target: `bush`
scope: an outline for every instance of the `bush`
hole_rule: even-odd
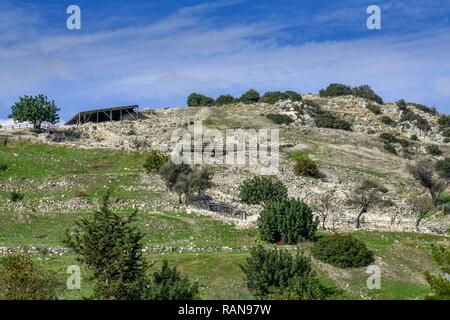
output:
[[[233,96],[229,95],[221,95],[216,99],[215,103],[217,106],[221,106],[231,104],[235,102],[236,102],[236,100]]]
[[[267,92],[261,97],[260,102],[262,102],[270,104],[274,104],[280,101],[288,100],[295,101],[302,101],[302,96],[299,94],[293,91],[287,91],[283,93],[279,91],[275,91],[277,92]]]
[[[326,89],[322,89],[319,93],[321,97],[334,97],[347,95],[351,95],[353,94],[353,90],[348,86],[342,84],[336,83],[331,83]]]
[[[56,288],[58,283],[54,277],[48,272],[40,268],[28,255],[22,254],[15,254],[3,257],[0,261],[0,300],[57,300]]]
[[[368,106],[367,104],[367,109],[373,113],[377,115],[381,114],[382,112],[381,108],[379,106],[371,104],[369,104]]]
[[[246,104],[250,104],[258,102],[260,98],[260,94],[254,89],[250,89],[240,97],[240,101]]]
[[[197,93],[193,93],[188,97],[187,102],[188,106],[191,107],[211,106],[215,103],[214,99]]]
[[[181,277],[175,266],[173,269],[169,268],[167,260],[164,260],[160,271],[154,272],[152,283],[144,294],[144,300],[193,300],[197,298],[199,291],[196,283],[192,284],[187,277]]]
[[[440,116],[438,120],[438,124],[443,127],[449,127],[450,125],[450,115],[444,115]]]
[[[417,109],[423,112],[428,113],[432,115],[438,115],[438,113],[437,109],[433,107],[429,107],[421,104],[415,103],[408,103],[413,106]]]
[[[154,150],[152,150],[145,160],[143,167],[146,169],[147,173],[151,173],[156,172],[166,163],[169,161],[170,157],[167,155],[158,151]]]
[[[3,172],[7,170],[8,169],[8,165],[4,164],[5,163],[0,163],[0,172]]]
[[[420,130],[425,131],[429,131],[431,128],[427,120],[419,115],[415,113],[411,110],[407,108],[407,106],[406,102],[402,99],[397,102],[398,107],[401,112],[401,116],[400,121],[403,122],[407,121],[415,123],[415,124]]]
[[[261,239],[271,243],[275,243],[280,242],[288,244],[296,244],[302,241],[315,239],[315,234],[319,222],[317,218],[314,219],[311,209],[304,202],[291,198],[289,199],[285,199],[267,204],[262,211],[258,220],[258,226]]]
[[[266,117],[273,122],[277,124],[284,124],[288,125],[294,122],[294,120],[288,115],[283,114],[279,114],[271,113],[272,114],[267,114]]]
[[[450,271],[450,249],[442,246],[438,246],[432,245],[432,256],[435,263],[439,266],[440,272],[439,274],[430,274],[429,272],[425,272],[425,278],[428,283],[432,293],[425,297],[426,300],[450,300],[450,282],[448,278]]]
[[[396,149],[393,145],[389,143],[385,143],[384,146],[384,150],[389,153],[393,154],[397,154],[397,150]]]
[[[409,142],[407,140],[398,138],[389,133],[381,133],[380,135],[380,139],[381,139],[386,143],[396,143],[400,144],[403,148],[405,148],[409,146]]]
[[[168,188],[172,190],[175,185],[179,179],[179,177],[183,175],[187,175],[193,171],[190,165],[182,163],[183,164],[176,164],[171,161],[168,161],[168,162],[161,166],[158,172],[165,182]]]
[[[440,150],[439,146],[435,145],[429,145],[425,147],[427,148],[426,149],[427,153],[434,156],[439,156],[443,154],[442,150]]]
[[[20,193],[14,191],[10,193],[9,197],[11,201],[15,203],[16,202],[22,201],[24,197],[24,195]]]
[[[302,252],[298,251],[295,256],[291,255],[288,250],[266,249],[261,244],[250,249],[250,256],[246,258],[245,264],[240,266],[245,275],[247,287],[257,298],[265,298],[272,294],[280,295],[289,289],[295,289],[295,284],[298,280],[306,282],[313,281],[313,279],[317,279],[315,274],[311,267],[310,261]],[[308,287],[311,288],[310,284]]]
[[[414,141],[418,141],[419,140],[417,135],[416,134],[412,134],[414,135],[411,135],[410,139]]]
[[[450,127],[446,127],[448,128],[443,129],[441,133],[445,138],[450,138]]]
[[[239,187],[240,191],[240,197],[242,202],[248,204],[252,205],[257,204],[265,204],[283,199],[287,197],[287,189],[285,185],[277,178],[273,177],[261,176],[257,176],[250,179],[245,180]]]
[[[340,268],[346,268],[361,267],[369,265],[374,262],[373,252],[369,251],[364,243],[350,235],[336,234],[325,236],[318,240],[312,249],[312,253],[315,258],[324,262]]]
[[[379,104],[383,104],[383,102],[382,98],[375,93],[370,86],[366,85],[362,85],[352,89],[353,91],[353,95],[359,97],[369,100],[373,101]]]
[[[314,119],[317,127],[324,128],[340,129],[341,130],[351,131],[351,124],[348,122],[342,119],[338,118],[329,112],[321,111]]]
[[[390,126],[395,126],[395,121],[390,118],[391,117],[385,115],[380,118],[380,121],[384,124]]]
[[[168,155],[158,151],[154,150],[152,150],[145,160],[144,165],[144,169],[149,173],[157,172],[164,164],[168,162],[170,158]]]
[[[442,160],[440,160],[435,163],[435,169],[439,174],[441,176],[447,179],[450,179],[450,158],[445,158]]]
[[[295,161],[294,170],[295,175],[299,176],[303,176],[316,177],[319,175],[319,172],[317,164],[313,160],[306,156],[298,156],[300,157],[296,157]]]

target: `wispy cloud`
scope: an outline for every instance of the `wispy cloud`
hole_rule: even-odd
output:
[[[277,40],[293,25],[279,19],[268,19],[258,22],[238,22],[230,24],[218,24],[206,14],[219,8],[234,5],[238,2],[218,2],[183,8],[161,20],[145,25],[124,27],[112,30],[78,34],[69,32],[55,35],[34,35],[25,43],[21,41],[0,46],[0,99],[0,116],[6,116],[9,105],[20,95],[27,94],[46,93],[64,109],[63,115],[67,116],[76,109],[94,105],[110,105],[122,103],[138,103],[148,105],[173,105],[184,104],[185,98],[191,91],[200,91],[214,96],[226,91],[235,95],[252,86],[261,90],[290,89],[306,92],[313,92],[331,82],[339,81],[354,85],[368,82],[384,97],[392,100],[402,98],[435,105],[446,111],[444,103],[449,95],[450,62],[448,58],[450,47],[450,28],[418,32],[412,36],[404,35],[374,36],[343,40],[300,43],[281,43]],[[19,23],[10,30],[10,38],[19,37],[27,30]],[[21,13],[8,11],[6,19]],[[325,19],[316,15],[315,20]]]

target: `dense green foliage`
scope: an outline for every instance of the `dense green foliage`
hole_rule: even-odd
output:
[[[287,198],[287,189],[285,185],[276,177],[264,176],[256,176],[242,182],[239,188],[241,201],[244,203],[253,205],[254,204],[265,204],[282,199]]]
[[[405,148],[409,146],[410,144],[407,140],[395,137],[395,136],[389,133],[384,132],[379,135],[380,139],[387,143],[395,143],[399,144],[403,147]]]
[[[318,166],[315,161],[311,159],[306,155],[300,155],[302,156],[298,156],[295,158],[294,171],[295,175],[300,176],[318,177],[319,173]]]
[[[214,105],[215,102],[213,98],[200,94],[196,93],[192,93],[188,98],[187,101],[187,105],[190,107],[195,107],[210,106]]]
[[[383,100],[373,91],[371,87],[367,85],[363,85],[356,87],[352,88],[349,86],[337,83],[331,83],[326,89],[322,89],[319,93],[321,97],[334,97],[348,95],[353,95],[359,97],[376,102],[376,103],[383,104]]]
[[[143,166],[147,172],[148,173],[153,173],[158,171],[163,165],[169,161],[170,157],[170,156],[161,152],[154,150],[152,150],[147,157],[145,161]]]
[[[397,150],[396,149],[393,145],[389,143],[385,143],[384,146],[384,150],[389,153],[393,154],[397,154]]]
[[[382,112],[381,108],[378,105],[370,104],[368,106],[367,104],[367,109],[373,113],[377,115],[381,114]]]
[[[16,191],[12,191],[9,195],[9,197],[10,201],[14,202],[18,202],[23,200],[24,199],[24,195],[23,194]]]
[[[314,217],[311,210],[307,204],[299,200],[291,198],[287,198],[279,201],[268,203],[261,212],[258,221],[258,228],[261,239],[271,243],[275,243],[279,242],[289,244],[296,244],[302,241],[315,239],[315,234],[319,223],[318,219]]]
[[[427,120],[419,115],[415,113],[411,110],[407,108],[407,106],[406,102],[402,99],[397,102],[398,107],[401,112],[401,116],[400,121],[403,122],[413,122],[417,127],[418,128],[423,131],[429,131],[431,128]]]
[[[197,283],[191,283],[187,277],[182,277],[175,267],[171,269],[168,264],[167,260],[164,260],[160,270],[155,272],[154,271],[152,283],[145,292],[143,298],[146,300],[192,300],[197,298],[199,292]]]
[[[234,103],[235,102],[237,102],[237,99],[230,95],[221,95],[216,99],[215,104],[218,106],[222,106]]]
[[[373,263],[374,259],[372,252],[368,250],[365,244],[357,239],[350,235],[336,234],[327,235],[319,239],[312,249],[313,256],[319,260],[330,264],[336,267],[343,268],[362,267]]]
[[[417,109],[423,112],[428,113],[432,115],[437,115],[439,114],[436,108],[434,107],[429,107],[422,104],[414,103],[410,103],[412,102],[408,103],[413,106]]]
[[[41,95],[36,96],[28,96],[20,97],[18,102],[13,105],[11,109],[11,113],[9,117],[18,122],[28,122],[32,123],[36,131],[40,131],[43,123],[56,124],[59,120],[58,112],[61,110],[56,106],[54,101],[49,101],[47,96]]]
[[[321,97],[332,97],[348,95],[352,95],[353,93],[352,87],[337,83],[331,83],[326,89],[322,89],[319,93]]]
[[[318,281],[315,273],[312,269],[309,259],[299,250],[293,257],[287,250],[267,249],[260,245],[251,249],[250,256],[246,258],[246,262],[241,267],[245,275],[248,289],[258,298],[273,298],[272,295],[281,296],[285,295],[287,298],[291,298],[295,295],[298,300],[317,299],[322,299],[326,297],[325,289]]]
[[[288,115],[283,114],[269,113],[271,114],[267,114],[266,117],[273,122],[277,124],[286,124],[288,125],[294,122],[294,120]]]
[[[280,101],[288,100],[295,101],[302,101],[302,96],[296,92],[292,91],[280,92],[281,91],[277,91],[273,92],[267,92],[261,97],[260,102],[262,102],[270,104],[274,104]]]
[[[438,124],[443,127],[450,127],[450,115],[443,115],[441,116],[440,116],[438,120]]]
[[[322,111],[316,115],[314,119],[316,126],[322,128],[329,128],[350,131],[352,130],[351,125],[350,123],[345,120],[341,119],[329,112],[325,111]]]
[[[392,120],[389,116],[385,115],[381,117],[380,116],[380,121],[384,124],[390,126],[395,126],[395,124],[396,124],[394,120]]]
[[[92,271],[95,279],[94,298],[110,300],[136,300],[141,298],[147,283],[145,276],[147,266],[142,252],[143,246],[142,242],[143,234],[134,224],[136,217],[136,212],[125,216],[121,216],[111,211],[109,207],[109,193],[104,198],[100,210],[95,212],[92,217],[80,219],[73,230],[67,233],[65,244],[77,254],[80,261],[86,264]]]
[[[206,168],[198,169],[192,169],[190,165],[182,163],[180,164],[176,164],[171,161],[169,161],[160,168],[158,172],[161,176],[169,189],[175,191],[179,196],[179,202],[182,203],[182,195],[186,195],[186,200],[190,200],[195,193],[200,194],[202,193],[212,186],[212,179],[213,173]]]
[[[435,156],[439,156],[443,154],[442,150],[440,149],[438,145],[429,145],[425,147],[428,154]]]
[[[260,98],[260,94],[254,89],[251,89],[246,92],[240,97],[240,101],[246,104],[250,104],[258,102]]]
[[[438,160],[435,164],[435,169],[439,174],[441,176],[445,178],[450,180],[450,158],[445,158],[441,160]]]
[[[0,300],[53,300],[57,299],[56,289],[58,284],[54,277],[48,272],[44,270],[33,261],[29,255],[18,253],[6,256],[0,259]]]
[[[425,277],[429,285],[432,292],[425,298],[431,300],[450,300],[450,248],[432,246],[432,254],[433,258],[440,268],[441,274],[436,275],[432,275],[428,272],[425,273]]]

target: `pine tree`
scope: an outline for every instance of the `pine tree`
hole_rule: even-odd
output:
[[[122,217],[110,210],[109,205],[109,192],[103,199],[101,209],[95,212],[91,218],[84,218],[77,222],[75,230],[71,233],[67,232],[65,244],[77,254],[80,261],[85,263],[93,272],[95,283],[94,298],[99,299],[131,300],[140,299],[147,284],[145,273],[147,265],[142,254],[142,241],[143,235],[138,228],[134,226],[137,212]]]

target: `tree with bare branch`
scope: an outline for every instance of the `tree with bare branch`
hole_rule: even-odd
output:
[[[351,203],[359,207],[360,209],[356,218],[356,228],[359,229],[361,225],[361,217],[366,213],[367,213],[371,206],[375,205],[376,203],[380,203],[382,199],[380,193],[379,186],[375,182],[368,180],[364,180],[360,185],[356,187],[352,196],[350,200]]]
[[[448,179],[447,179],[441,175],[437,175],[431,162],[427,161],[420,161],[415,164],[408,167],[409,171],[415,179],[419,182],[421,186],[428,190],[431,197],[432,204],[437,207],[439,199],[442,192],[447,188],[448,184]]]
[[[416,219],[415,228],[416,226],[416,231],[419,231],[419,226],[422,220],[426,218],[432,211],[435,206],[431,198],[427,196],[423,196],[415,199],[414,199],[412,204],[413,208],[417,215]]]
[[[328,191],[318,196],[312,206],[313,206],[314,211],[318,213],[321,219],[321,221],[322,229],[326,229],[326,220],[335,208],[334,203],[335,199],[333,197],[334,191]]]

